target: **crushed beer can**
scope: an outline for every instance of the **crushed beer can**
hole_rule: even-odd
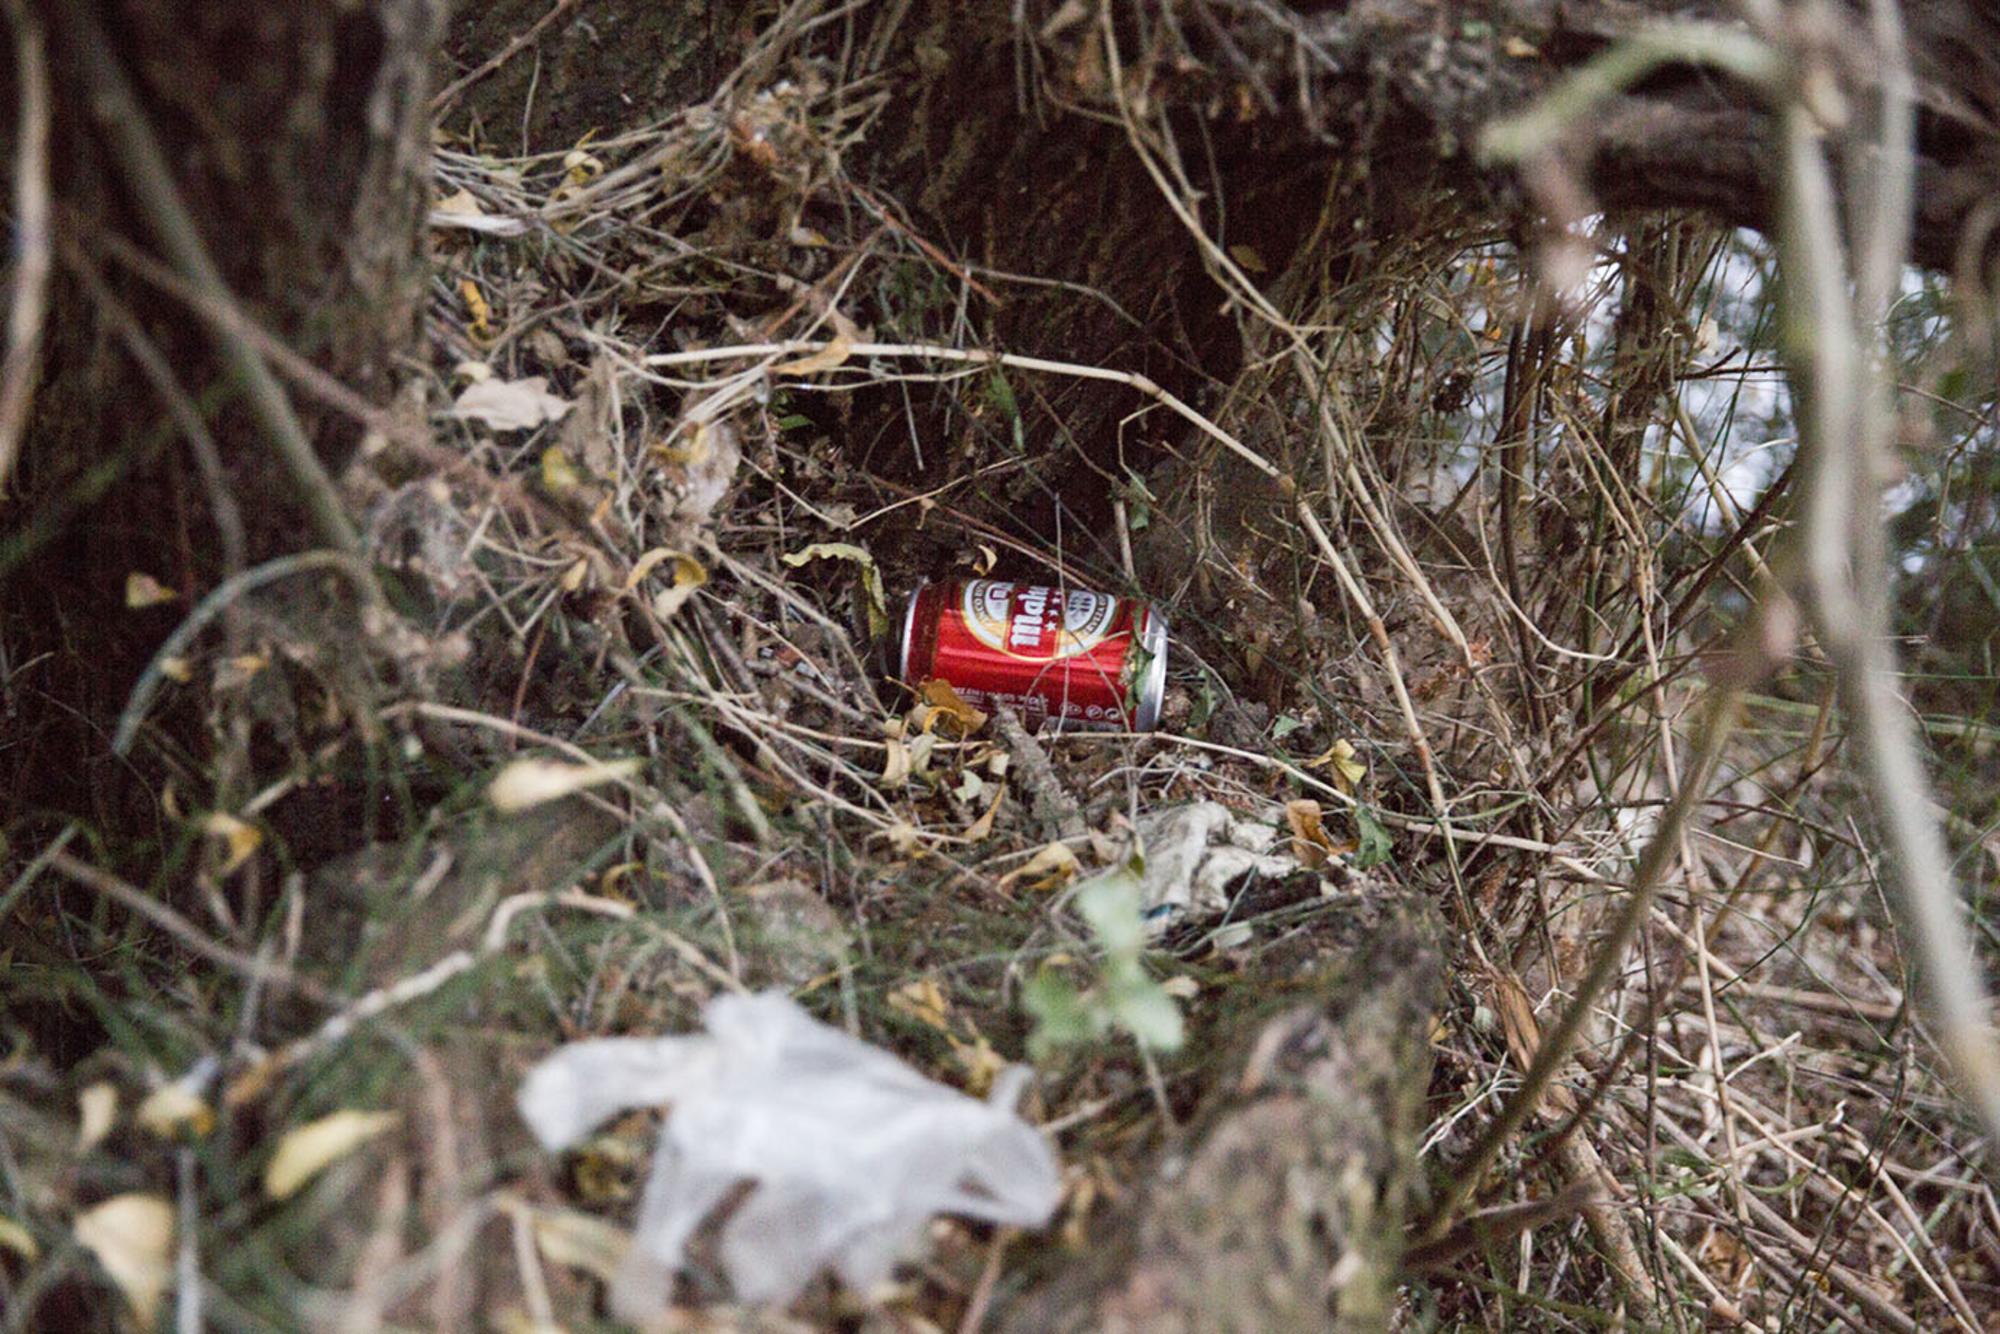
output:
[[[1049,721],[1063,728],[1146,731],[1157,726],[1164,693],[1168,639],[1166,617],[1146,602],[1081,588],[985,579],[965,579],[922,583],[908,599],[899,646],[899,675],[913,687],[941,678],[971,705],[989,711],[1002,706],[1013,709],[1030,729]]]

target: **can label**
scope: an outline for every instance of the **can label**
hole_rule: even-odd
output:
[[[1009,706],[1032,728],[1052,719],[1065,726],[1146,731],[1156,725],[1165,685],[1166,619],[1148,604],[1086,589],[985,579],[924,583],[912,594],[906,613],[900,656],[902,678],[914,687],[929,679],[944,679],[969,703],[986,710]]]

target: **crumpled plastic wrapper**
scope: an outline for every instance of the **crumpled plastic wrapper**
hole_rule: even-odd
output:
[[[1275,880],[1299,872],[1299,863],[1280,846],[1280,832],[1274,822],[1259,822],[1214,801],[1197,801],[1142,816],[1137,827],[1145,857],[1141,905],[1150,926],[1159,930],[1184,916],[1202,916],[1226,911],[1245,877],[1252,872]]]
[[[933,1215],[952,1214],[1013,1226],[1040,1226],[1053,1214],[1061,1195],[1059,1163],[1042,1135],[1012,1110],[1030,1072],[1017,1066],[1001,1073],[984,1103],[931,1080],[892,1055],[813,1019],[782,993],[716,997],[704,1010],[705,1035],[589,1040],[563,1047],[532,1069],[519,1091],[518,1108],[546,1149],[563,1150],[623,1110],[670,1103],[626,1264],[612,1285],[612,1307],[621,1318],[641,1324],[664,1312],[689,1238],[709,1214],[743,1182],[755,1184],[720,1230],[720,1259],[739,1301],[785,1305],[825,1266],[858,1292],[877,1285],[914,1246]]]

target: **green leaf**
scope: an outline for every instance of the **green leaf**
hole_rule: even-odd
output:
[[[1183,1018],[1176,1002],[1157,982],[1141,974],[1108,998],[1107,1006],[1114,1020],[1144,1046],[1159,1051],[1175,1051],[1181,1046],[1184,1038]]]
[[[1074,986],[1052,969],[1044,968],[1031,977],[1023,989],[1023,1003],[1037,1024],[1029,1042],[1030,1052],[1040,1058],[1056,1047],[1088,1041],[1101,1031],[1085,998]]]
[[[1357,869],[1365,870],[1389,861],[1393,854],[1393,839],[1389,832],[1370,812],[1366,806],[1357,806],[1354,811],[1358,845],[1353,857],[1353,864]]]
[[[1091,928],[1105,952],[1114,958],[1135,957],[1144,948],[1146,933],[1141,908],[1143,857],[1136,851],[1124,864],[1094,877],[1077,888],[1074,899],[1077,912]]]

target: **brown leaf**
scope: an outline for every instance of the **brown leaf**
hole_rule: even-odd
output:
[[[924,731],[933,731],[943,722],[949,722],[958,738],[968,737],[978,732],[988,720],[987,715],[964,700],[950,683],[941,679],[933,678],[925,681],[918,688],[919,699],[930,708],[922,723]]]
[[[1318,802],[1308,799],[1297,799],[1286,803],[1284,810],[1287,823],[1293,834],[1291,850],[1301,865],[1314,870],[1323,864],[1337,851],[1323,829],[1321,808]]]

